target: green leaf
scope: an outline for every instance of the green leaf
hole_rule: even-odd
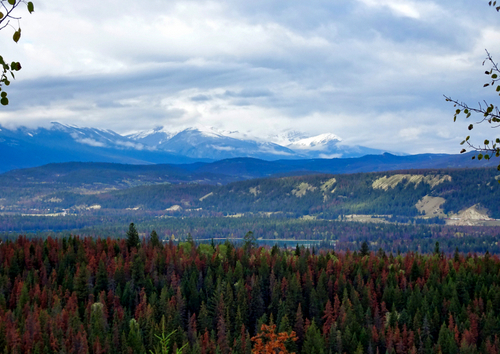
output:
[[[1,11],[0,13],[0,18],[1,20],[4,16],[4,15]]]
[[[471,124],[468,126],[468,130],[472,130],[473,128],[473,124]]]
[[[456,118],[458,117],[454,116],[454,122],[456,122]]]
[[[7,96],[7,93],[5,92],[1,92],[0,95],[1,98],[3,98]]]
[[[484,140],[484,145],[489,145],[490,141],[489,143],[489,140],[485,139],[487,140]]]
[[[20,28],[15,32],[14,31],[13,39],[15,43],[16,41],[16,44],[19,40],[21,36],[21,30]]]
[[[459,109],[457,109],[456,112],[456,114],[460,114],[461,110]]]
[[[12,62],[10,66],[11,66],[11,70],[18,71],[21,69],[21,65],[20,62]]]
[[[4,97],[0,99],[0,104],[5,105],[3,106],[8,105],[9,101],[7,97]]]
[[[478,156],[478,160],[482,160],[483,156],[482,154],[478,154],[477,158]]]
[[[465,140],[468,141],[470,138],[470,136],[467,136]]]
[[[494,79],[495,79],[499,76],[496,74],[494,74],[491,76],[493,80]]]
[[[34,4],[32,2],[28,2],[27,6],[29,13],[35,12],[34,11]]]
[[[465,143],[465,140],[464,140],[459,144],[462,145]]]
[[[8,0],[8,3],[11,5],[15,5],[16,0]]]

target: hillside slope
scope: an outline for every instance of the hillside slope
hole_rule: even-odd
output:
[[[5,212],[42,213],[55,212],[78,213],[96,208],[102,213],[114,213],[125,210],[134,210],[138,212],[155,211],[170,215],[231,215],[249,213],[278,213],[287,217],[308,216],[327,219],[343,218],[348,215],[369,215],[393,221],[406,221],[410,218],[418,218],[419,222],[429,218],[444,218],[458,215],[461,211],[473,207],[485,218],[500,219],[500,187],[496,181],[498,174],[497,169],[431,169],[332,175],[320,174],[290,177],[251,179],[222,185],[191,183],[159,183],[145,170],[141,180],[127,180],[125,171],[122,179],[116,174],[116,184],[98,185],[94,191],[89,187],[56,188],[61,181],[34,185],[46,187],[37,194],[30,194],[28,189],[21,187],[30,183],[18,181],[17,188],[4,188],[3,197],[0,201],[0,209]],[[179,177],[186,178],[180,171]]]

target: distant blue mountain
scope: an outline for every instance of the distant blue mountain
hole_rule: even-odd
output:
[[[277,135],[268,139],[253,138],[237,132],[222,131],[208,127],[189,128],[177,133],[168,132],[160,128],[131,135],[123,136],[110,130],[91,128],[85,128],[53,122],[50,128],[29,129],[24,127],[12,130],[0,126],[0,172],[52,163],[76,161],[83,162],[109,162],[129,164],[184,164],[196,162],[208,162],[225,159],[244,157],[269,160],[345,157],[358,157],[368,154],[382,154],[384,151],[358,146],[343,146],[340,138],[328,133],[310,137],[296,132],[286,135]]]
[[[51,163],[75,161],[84,162],[113,162],[131,164],[182,163],[188,163],[198,161],[211,161],[207,159],[194,159],[162,151],[158,151],[146,148],[136,142],[111,131],[88,128],[79,128],[53,123],[51,129],[41,128],[32,130],[25,128],[10,130],[0,127],[0,172],[21,168],[38,166]]]

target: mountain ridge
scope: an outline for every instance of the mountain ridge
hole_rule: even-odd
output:
[[[162,127],[126,135],[119,134],[109,129],[90,128],[52,122],[51,127],[31,129],[24,127],[14,129],[0,128],[0,173],[13,169],[38,166],[53,162],[81,161],[129,163],[134,164],[179,163],[207,162],[229,158],[250,157],[270,161],[284,159],[328,158],[337,157],[358,157],[368,154],[380,154],[384,151],[360,146],[347,146],[341,144],[341,139],[330,132],[311,137],[299,132],[291,132],[266,138],[255,138],[237,131],[225,131],[210,127],[192,127],[176,132],[171,132]],[[280,145],[274,141],[280,141],[287,146]]]

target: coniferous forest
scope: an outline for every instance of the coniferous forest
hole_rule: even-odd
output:
[[[302,248],[257,247],[253,234],[248,233],[240,246],[227,242],[220,244],[196,244],[191,238],[178,244],[160,242],[155,231],[148,240],[140,239],[132,224],[127,237],[122,239],[80,237],[35,239],[20,238],[0,244],[0,348],[6,353],[156,353],[162,337],[169,335],[169,352],[180,350],[184,353],[242,353],[261,352],[263,324],[275,329],[289,353],[498,353],[500,349],[500,257],[488,254],[444,254],[436,243],[434,252],[425,255],[411,252],[401,255],[370,250],[366,243],[354,252]],[[286,339],[295,335],[297,340]]]

